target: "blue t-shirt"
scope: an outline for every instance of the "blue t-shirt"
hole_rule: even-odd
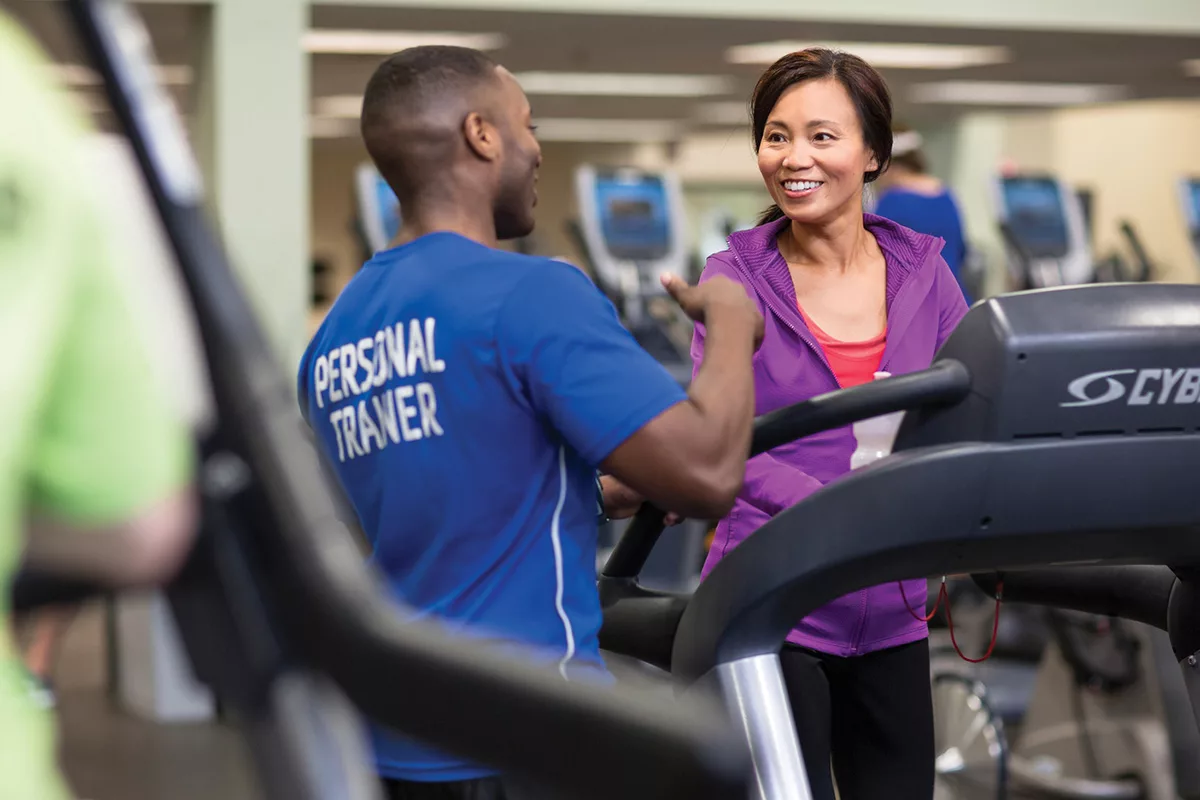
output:
[[[933,195],[920,193],[897,187],[889,189],[879,197],[874,213],[891,220],[920,233],[940,237],[945,241],[942,256],[963,289],[962,268],[966,255],[966,246],[962,220],[956,203],[950,192],[945,190]]]
[[[556,665],[561,674],[606,676],[598,644],[601,613],[596,586],[597,519],[595,469],[617,446],[655,417],[687,396],[621,325],[614,308],[583,272],[565,263],[495,250],[453,233],[435,233],[375,255],[346,286],[307,349],[298,376],[300,403],[326,458],[346,492],[373,549],[371,559],[386,576],[395,599],[419,617],[431,618],[459,635],[534,646],[528,656]],[[493,774],[492,770],[377,729],[372,732],[379,774],[405,780],[453,781]]]

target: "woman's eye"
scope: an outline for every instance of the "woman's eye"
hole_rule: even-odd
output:
[[[814,138],[815,141],[832,141],[834,137],[828,133],[823,132],[815,135]]]

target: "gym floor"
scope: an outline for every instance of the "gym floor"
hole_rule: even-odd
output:
[[[257,800],[258,796],[249,760],[237,731],[224,724],[159,725],[144,721],[115,707],[108,694],[102,605],[93,605],[77,617],[65,637],[55,668],[62,762],[77,798],[90,800]]]

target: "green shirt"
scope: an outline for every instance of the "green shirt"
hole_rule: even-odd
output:
[[[101,525],[126,520],[184,485],[191,463],[188,430],[162,394],[118,281],[114,249],[104,225],[103,189],[90,175],[81,149],[86,126],[51,80],[44,56],[14,23],[0,11],[0,269],[0,412],[5,424],[0,440],[0,575],[6,576],[0,611],[9,616],[9,586],[21,558],[24,516],[33,509],[82,525]],[[32,705],[8,626],[0,637],[0,797],[54,800],[68,796],[58,776],[52,718]]]

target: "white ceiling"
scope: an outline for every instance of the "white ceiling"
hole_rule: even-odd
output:
[[[932,92],[917,85],[952,81],[1083,83],[1119,86],[1122,98],[1200,98],[1200,76],[1191,76],[1184,62],[1200,58],[1200,37],[910,27],[845,24],[642,17],[315,5],[312,12],[313,28],[499,33],[507,43],[491,54],[515,72],[649,73],[716,77],[721,86],[700,97],[600,96],[530,93],[537,117],[561,120],[597,119],[612,120],[673,121],[685,130],[727,126],[738,119],[762,65],[729,63],[725,56],[730,47],[785,39],[818,42],[912,42],[1005,47],[1011,56],[1003,63],[955,69],[882,69],[893,91],[898,117],[918,123],[988,106],[963,102],[979,96],[977,85],[939,88],[951,101],[939,103],[916,102]],[[175,66],[194,63],[199,25],[206,8],[193,3],[154,3],[141,6],[161,61]],[[311,89],[315,108],[323,98],[358,96],[382,55],[316,55],[312,57]],[[0,0],[28,24],[61,63],[77,63],[81,60],[57,1]],[[185,84],[172,90],[185,110],[191,106],[191,88]],[[997,107],[1021,108],[1019,99]],[[1034,92],[1018,92],[1018,98],[1035,96]]]

